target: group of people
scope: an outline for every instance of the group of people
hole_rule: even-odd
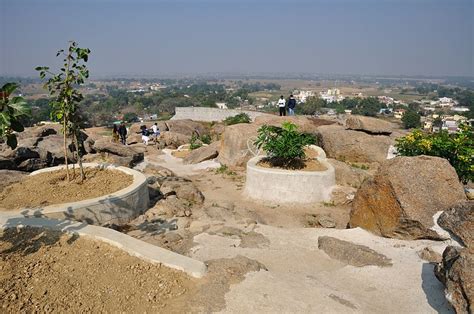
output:
[[[152,136],[156,140],[160,135],[160,131],[156,122],[149,130],[146,125],[140,126],[140,132],[136,132],[142,135],[142,142],[147,146]],[[126,141],[128,132],[126,127],[123,122],[118,125],[114,123],[112,135],[113,137],[113,142],[120,142],[124,145],[126,145]]]
[[[287,108],[288,110],[288,115],[292,116],[295,114],[294,111],[294,110],[296,106],[296,100],[293,95],[290,95],[288,101],[285,100],[283,95],[281,95],[279,101],[278,99],[279,115],[282,116],[286,116]]]
[[[156,122],[152,126],[151,130],[146,127],[146,125],[142,125],[140,128],[141,131],[140,132],[142,136],[142,140],[145,145],[147,145],[151,138],[152,137],[156,140],[160,135],[160,131],[158,126]]]
[[[126,140],[128,131],[124,123],[123,122],[119,124],[121,125],[114,124],[113,129],[113,142],[119,142],[119,140],[124,145],[126,145]]]

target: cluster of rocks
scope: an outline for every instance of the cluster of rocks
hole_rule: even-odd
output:
[[[12,150],[5,144],[0,144],[0,169],[18,170],[30,172],[47,167],[59,165],[65,163],[63,135],[60,132],[61,127],[58,125],[47,125],[38,127],[26,128],[24,132],[19,133],[17,137],[18,141],[18,145],[16,149]],[[67,157],[68,161],[73,161],[73,153],[75,148],[69,139],[66,144],[67,146]],[[83,133],[82,135],[86,140],[85,146],[88,148],[87,135]]]

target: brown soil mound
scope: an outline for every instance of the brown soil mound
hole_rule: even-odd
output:
[[[195,279],[191,279],[183,273],[163,266],[147,263],[120,250],[101,242],[57,232],[28,227],[19,230],[11,228],[4,231],[0,236],[0,308],[9,313],[30,312],[122,312],[165,312],[169,305],[173,302],[173,309],[179,308],[180,301],[195,285]]]
[[[311,148],[307,147],[304,148],[304,149],[306,157],[309,158],[315,158],[319,157],[319,155],[318,151],[315,150]]]
[[[286,165],[277,165],[279,164],[271,161],[272,160],[266,159],[264,158],[257,163],[258,166],[266,168],[274,168],[286,170],[309,171],[324,171],[328,169],[317,160],[315,159],[310,159],[304,160],[294,164]]]
[[[182,150],[178,151],[174,151],[170,154],[173,154],[171,155],[177,158],[184,158],[188,156],[191,152],[190,150]]]
[[[5,188],[0,195],[0,210],[15,210],[23,208],[31,208],[77,201],[93,198],[109,194],[115,192],[128,186],[133,182],[133,177],[120,171],[85,168],[86,179],[81,183],[78,169],[76,169],[76,176],[71,182],[67,182],[65,170],[49,172],[27,177],[20,181]]]

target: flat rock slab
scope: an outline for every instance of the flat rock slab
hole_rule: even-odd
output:
[[[384,267],[392,266],[391,259],[371,249],[366,246],[354,244],[354,243],[327,236],[320,236],[318,239],[318,248],[322,250],[332,258],[336,259],[345,264],[358,267],[371,266],[369,265]]]

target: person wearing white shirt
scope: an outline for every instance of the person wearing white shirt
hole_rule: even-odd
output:
[[[283,95],[281,95],[280,99],[278,101],[279,112],[280,116],[286,116],[286,102]]]

